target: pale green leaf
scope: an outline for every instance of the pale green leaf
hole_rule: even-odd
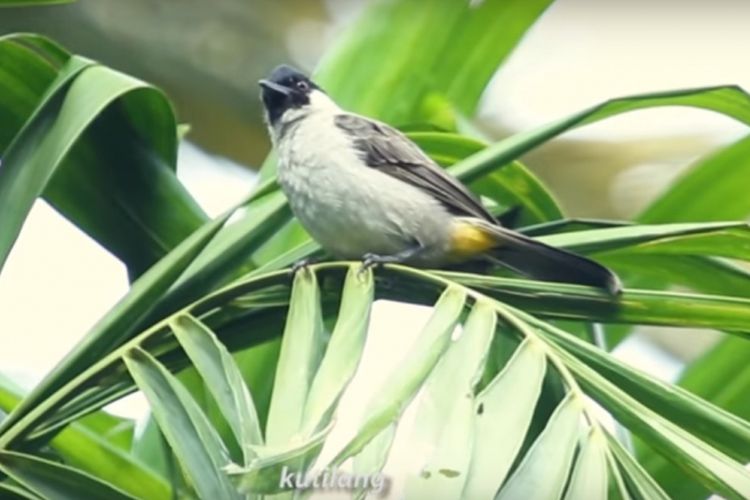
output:
[[[475,408],[475,428],[470,472],[461,498],[469,500],[476,498],[493,498],[509,471],[520,449],[530,425],[541,389],[546,370],[546,362],[544,352],[527,339],[517,349],[504,368],[478,396]]]
[[[223,416],[229,424],[247,462],[254,456],[252,446],[264,444],[257,415],[253,400],[238,368],[226,347],[217,340],[215,334],[201,322],[189,315],[180,315],[169,321],[174,333],[203,380],[206,387],[213,396]]]
[[[491,340],[495,332],[497,312],[486,302],[480,299],[474,306],[459,338],[451,344],[428,379],[421,393],[415,427],[409,441],[409,448],[415,456],[414,461],[421,459],[423,463],[418,475],[407,482],[407,498],[434,498],[437,493],[447,498],[459,498],[467,479],[471,458],[474,427],[474,389],[483,371]]]
[[[608,381],[585,364],[568,355],[564,355],[566,365],[575,372],[577,378],[586,392],[607,409],[632,432],[647,440],[649,444],[676,464],[689,472],[702,482],[717,492],[732,498],[743,498],[750,495],[750,473],[742,465],[700,439],[660,416]]]
[[[301,430],[308,393],[319,365],[325,340],[318,285],[315,274],[310,268],[303,268],[295,276],[277,369],[266,431],[266,441],[269,446],[280,446],[286,444]]]
[[[94,500],[123,500],[136,498],[94,477],[67,466],[26,454],[8,451],[0,450],[0,470],[43,498],[50,500],[79,500],[83,498]]]
[[[536,440],[517,469],[500,491],[496,498],[500,500],[513,500],[523,498],[532,498],[544,500],[561,498],[580,436],[581,414],[581,402],[571,393],[562,402],[550,418],[543,432]]]
[[[565,500],[577,500],[581,499],[592,500],[606,500],[608,488],[607,443],[601,432],[591,429],[582,444],[576,461],[572,476],[565,495]]]
[[[669,497],[627,450],[625,450],[618,440],[607,434],[607,441],[613,457],[622,468],[622,474],[631,488],[636,499],[649,500],[667,500]]]
[[[464,291],[456,287],[448,287],[435,305],[432,315],[416,339],[412,352],[409,356],[409,363],[403,364],[390,374],[382,387],[371,398],[366,410],[364,420],[361,424],[357,433],[333,459],[333,465],[339,465],[348,458],[357,454],[376,436],[398,419],[408,404],[414,397],[437,363],[450,342],[451,335],[460,318],[466,298]]]
[[[214,428],[200,408],[180,382],[172,375],[152,356],[139,348],[135,348],[128,353],[124,359],[129,371],[148,400],[152,411],[165,437],[181,466],[189,477],[191,483],[201,498],[216,498],[229,499],[240,497],[222,469],[230,463],[229,454]]]
[[[338,317],[324,356],[316,373],[307,399],[303,418],[304,424],[303,434],[313,433],[328,425],[332,413],[339,399],[354,375],[363,352],[368,329],[374,290],[374,282],[372,271],[361,272],[361,265],[354,265],[349,268],[343,290]]]

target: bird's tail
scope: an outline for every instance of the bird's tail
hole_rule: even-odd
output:
[[[487,223],[481,223],[481,229],[491,234],[497,244],[487,251],[487,255],[490,259],[523,275],[539,280],[579,284],[597,287],[605,290],[614,295],[621,291],[621,284],[617,275],[607,268],[592,260],[545,244],[509,229]]]

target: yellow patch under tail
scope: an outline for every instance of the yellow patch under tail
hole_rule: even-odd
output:
[[[451,236],[451,252],[454,257],[459,258],[464,258],[482,254],[495,247],[499,246],[499,242],[497,236],[493,234],[486,229],[479,226],[468,223],[458,223],[455,227]]]

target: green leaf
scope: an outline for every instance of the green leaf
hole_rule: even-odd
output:
[[[342,293],[341,303],[337,320],[323,358],[313,380],[305,405],[302,435],[309,435],[328,425],[339,399],[353,377],[359,364],[366,340],[374,291],[374,280],[370,269],[362,274],[360,265],[354,265],[349,268]]]
[[[645,285],[650,288],[660,288],[660,282],[665,289],[670,285],[680,286],[696,292],[741,297],[750,297],[750,273],[738,266],[720,259],[686,255],[631,253],[625,252],[604,253],[597,256],[597,260],[617,271],[626,284],[633,282],[639,286]]]
[[[319,365],[325,340],[318,285],[315,273],[307,267],[295,274],[290,305],[277,368],[266,433],[266,441],[269,446],[281,446],[287,443],[301,430],[308,393]]]
[[[463,113],[470,116],[475,113],[481,96],[497,69],[510,54],[528,30],[552,2],[551,0],[486,0],[482,2],[470,4],[464,12],[464,21],[456,24],[447,46],[440,52],[439,61],[436,68],[439,90],[444,93],[450,102]]]
[[[0,171],[0,210],[4,215],[3,231],[0,231],[0,271],[36,198],[41,195],[42,191],[54,172],[61,158],[71,146],[77,134],[74,121],[70,118],[54,119],[63,109],[57,92],[65,93],[79,74],[93,63],[89,60],[77,57],[71,59],[60,73],[35,113],[3,154],[3,167]],[[49,139],[58,135],[61,137],[56,141]]]
[[[547,244],[582,253],[592,253],[620,251],[643,254],[689,255],[714,256],[750,260],[750,225],[739,222],[720,222],[716,223],[696,223],[640,225],[572,232],[542,237],[538,239]]]
[[[131,455],[128,451],[115,448],[101,437],[90,430],[75,423],[67,427],[51,440],[50,444],[64,459],[66,464],[75,467],[104,481],[137,498],[160,499],[167,500],[172,497],[172,491],[167,481]]]
[[[750,418],[750,400],[747,396],[750,385],[750,367],[747,362],[750,357],[750,343],[743,339],[729,336],[725,338],[698,359],[687,365],[677,383],[691,393],[728,411],[740,418],[745,425]],[[645,447],[639,447],[641,461],[653,477],[657,479],[672,496],[678,495],[685,496],[687,488],[692,496],[700,496],[696,487],[686,483],[684,473],[674,467],[664,458]],[[747,445],[738,444],[724,450],[731,455],[745,461]],[[738,443],[742,443],[744,439],[738,439]]]
[[[254,455],[253,446],[264,444],[255,407],[251,396],[241,374],[230,353],[216,338],[215,334],[201,322],[189,315],[180,315],[169,321],[175,335],[203,380],[206,387],[214,398],[222,415],[228,422],[237,441],[241,448],[246,464]]]
[[[377,435],[398,419],[408,404],[414,397],[437,363],[450,342],[451,335],[460,318],[466,298],[464,291],[454,287],[448,287],[435,305],[433,314],[414,342],[415,350],[409,357],[410,362],[400,366],[390,374],[380,390],[371,397],[364,420],[360,425],[356,435],[348,442],[332,461],[332,465],[337,466],[350,457],[359,453]]]
[[[152,356],[139,348],[134,348],[125,356],[124,360],[133,378],[148,400],[159,426],[180,464],[187,474],[192,484],[201,498],[239,498],[238,494],[222,470],[230,461],[227,451],[216,432],[197,404],[176,378],[172,375]]]
[[[653,412],[638,401],[604,378],[587,365],[554,344],[547,344],[553,348],[555,358],[566,365],[566,370],[572,370],[579,384],[586,390],[588,395],[594,398],[630,429],[674,463],[715,491],[734,498],[743,498],[750,486],[750,473],[744,469],[742,465],[704,441]],[[552,326],[516,309],[513,313],[545,335],[555,335],[575,340],[572,336],[558,330]]]
[[[616,500],[630,500],[634,498],[629,492],[627,485],[623,477],[617,464],[613,458],[611,458],[611,454],[608,454],[608,482],[610,483],[609,498]]]
[[[482,372],[482,367],[495,327],[496,316],[493,309],[488,308],[486,302],[478,302],[473,308],[463,332],[457,341],[451,343],[423,386],[416,420],[419,424],[414,430],[409,445],[415,460],[419,459],[418,449],[425,461],[420,476],[407,483],[407,498],[430,498],[438,491],[442,496],[459,498],[466,480],[471,453],[471,448],[465,444],[471,441],[473,430],[474,400],[472,396],[475,385]],[[381,471],[387,460],[396,432],[396,422],[379,433],[354,459],[354,472],[358,474],[373,474]]]
[[[169,478],[175,467],[170,468],[171,464],[168,458],[171,453],[157,423],[154,419],[152,413],[149,411],[141,423],[140,432],[134,438],[130,452],[136,459],[140,461],[163,477]]]
[[[442,415],[445,423],[445,433],[439,436],[438,441],[434,443],[435,448],[423,465],[418,475],[410,477],[407,482],[406,498],[461,498],[461,493],[469,477],[470,464],[472,457],[472,449],[471,444],[474,438],[474,417],[475,409],[473,398],[468,395],[464,395],[453,402],[452,406]],[[417,420],[419,426],[421,421]]]
[[[495,332],[496,320],[495,310],[484,301],[479,301],[474,305],[460,337],[450,345],[423,387],[415,427],[409,442],[415,461],[423,461],[420,474],[407,482],[406,497],[411,498],[434,498],[441,495],[447,498],[460,498],[468,473],[471,458],[474,427],[474,389],[482,374],[490,343]]]
[[[750,207],[742,189],[750,172],[747,153],[750,147],[750,138],[745,138],[702,159],[687,170],[638,217],[645,222],[680,221],[711,221],[748,218]],[[724,339],[701,358],[687,366],[678,383],[696,395],[721,407],[746,420],[750,417],[750,403],[746,395],[750,385],[750,372],[747,362],[750,351],[749,344],[742,339],[729,337]],[[702,269],[707,266],[697,266],[694,258],[682,272],[682,279],[700,279],[701,283],[687,285],[704,291],[750,297],[750,275],[744,269]],[[690,481],[686,481],[684,473],[674,467],[665,459],[649,449],[640,448],[642,461],[650,472],[672,495],[699,497],[706,495]],[[671,260],[668,265],[675,266]]]
[[[157,500],[171,498],[171,490],[166,481],[141,463],[125,449],[112,442],[110,434],[116,431],[122,420],[99,411],[71,424],[53,438],[50,445],[54,450],[67,464],[106,482],[119,489],[138,498],[147,498]],[[0,410],[11,411],[21,399],[20,392],[11,382],[0,375]]]
[[[606,436],[610,451],[621,468],[623,475],[633,492],[636,499],[649,500],[667,500],[670,498],[657,483],[619,442],[619,441],[607,433]]]
[[[750,177],[750,137],[747,137],[700,161],[684,173],[660,196],[638,217],[640,221],[647,223],[670,221],[698,222],[711,220],[718,221],[722,220],[745,219],[750,215],[750,199],[745,188]]]
[[[175,116],[170,103],[162,91],[102,66],[95,66],[86,70],[74,81],[64,99],[79,118],[87,112],[79,103],[85,97],[94,101],[99,93],[110,103],[88,119],[95,119],[83,132],[44,192],[44,196],[52,205],[125,263],[132,279],[139,276],[209,219],[177,178],[175,173],[177,148]]]
[[[523,1],[489,0],[473,5],[462,2],[431,1],[427,9],[422,1],[381,0],[370,5],[325,57],[316,73],[317,81],[346,108],[396,123],[416,122],[420,104],[433,91],[444,95],[463,113],[472,114],[484,89],[499,65],[515,46],[525,32],[550,2],[546,0]],[[497,22],[505,27],[501,30],[493,29]]]
[[[78,420],[78,423],[107,442],[118,448],[125,450],[129,450],[132,444],[135,427],[135,422],[131,419],[117,416],[102,411],[93,413]]]
[[[582,387],[631,431],[646,440],[652,446],[671,461],[685,470],[718,493],[733,498],[744,498],[750,495],[750,473],[742,465],[698,438],[662,417],[607,380],[585,364],[561,351],[557,351],[565,361],[566,365],[573,371]]]
[[[275,372],[280,351],[281,337],[274,339],[235,353],[235,359],[252,394],[262,430],[266,426],[271,397],[274,383]]]
[[[191,265],[172,288],[162,296],[146,323],[160,319],[203,297],[208,290],[225,283],[228,279],[244,274],[238,268],[262,245],[277,231],[279,226],[291,219],[291,213],[282,193],[275,188],[275,183],[271,181],[257,187],[249,199],[238,205],[244,208],[236,220],[222,229],[211,243]]]
[[[514,473],[500,491],[496,498],[501,500],[525,498],[554,499],[561,498],[580,436],[581,406],[575,395],[571,393],[560,404],[550,418],[545,429],[536,440]]]
[[[397,430],[397,423],[395,422],[389,425],[373,438],[364,448],[361,452],[354,456],[352,469],[355,474],[366,475],[372,476],[381,472],[388,459]],[[365,500],[368,490],[361,490],[357,496],[357,500]]]
[[[684,325],[720,326],[732,331],[747,332],[750,324],[748,301],[743,299],[662,292],[632,291],[626,290],[621,297],[614,298],[587,287],[546,283],[445,272],[428,272],[403,266],[387,265],[380,272],[383,277],[393,281],[394,286],[381,290],[383,298],[421,302],[432,301],[435,293],[451,282],[456,282],[473,288],[492,297],[549,317],[617,322]],[[122,375],[118,357],[124,350],[119,349],[102,358],[62,390],[54,392],[51,404],[42,406],[21,426],[13,432],[29,432],[29,427],[44,425],[42,429],[51,429],[86,411],[90,411],[117,396],[130,390],[131,381]],[[269,308],[247,313],[242,308],[233,312],[248,318],[255,317],[253,335],[247,335],[247,327],[239,323],[231,325],[224,339],[220,329],[216,330],[222,341],[232,339],[233,345],[249,345],[275,336],[282,316],[277,306],[288,297],[288,276],[285,271],[250,277],[209,295],[189,307],[189,311],[197,317],[233,301],[239,296],[251,296],[257,293],[265,301],[271,300]],[[340,280],[348,264],[334,263],[314,266],[317,271]],[[159,344],[179,368],[185,359],[173,339]],[[159,325],[144,332],[129,342],[141,343],[150,338],[159,339]],[[68,401],[64,412],[52,415],[54,407]],[[71,400],[77,388],[87,388],[83,394]]]
[[[601,432],[592,428],[582,442],[581,447],[569,485],[565,494],[565,500],[576,500],[580,499],[593,500],[606,500],[608,488],[607,443]]]
[[[82,498],[94,500],[110,500],[131,499],[135,498],[96,478],[72,468],[25,454],[0,450],[0,470],[34,492],[46,499],[53,500],[78,500]]]
[[[435,271],[433,275],[447,278],[528,312],[558,319],[572,319],[610,323],[624,323],[713,328],[736,332],[745,335],[750,331],[750,300],[730,297],[683,293],[627,289],[617,297],[608,297],[601,291],[583,286],[474,275],[444,271]],[[418,274],[417,269],[399,268],[398,273]]]
[[[732,192],[743,185],[747,168],[742,168],[746,163],[743,153],[750,144],[745,139],[703,159],[686,172],[661,195],[652,204],[639,218],[643,222],[653,223],[664,222],[678,222],[717,221],[746,218],[750,211],[743,195]],[[617,252],[613,255],[607,254],[601,256],[605,264],[614,267],[628,283],[635,286],[664,289],[673,286],[686,287],[695,291],[740,296],[750,296],[750,273],[731,264],[711,258],[687,256],[646,254],[642,252],[626,253]],[[617,340],[610,333],[609,340]],[[707,254],[712,254],[712,249],[707,249]],[[709,183],[712,189],[704,189]],[[628,272],[632,277],[622,275]]]
[[[39,39],[23,36],[0,38],[0,56],[11,55],[16,64],[15,71],[24,77],[21,84],[15,75],[8,77],[0,72],[0,92],[11,92],[21,100],[21,109],[36,105],[36,110],[27,121],[27,113],[20,109],[2,116],[2,125],[15,130],[17,123],[27,122],[7,148],[0,142],[4,151],[3,168],[0,174],[0,210],[12,215],[0,237],[0,266],[5,259],[34,200],[42,194],[57,209],[127,264],[133,277],[138,276],[205,221],[205,215],[175,176],[176,148],[175,118],[169,102],[160,91],[140,81],[78,57],[70,57],[44,96],[24,93],[17,88],[20,84],[30,87],[29,80],[48,81],[51,70],[37,71],[35,61],[59,57],[59,48]]]
[[[493,498],[509,471],[522,445],[533,416],[546,370],[546,359],[543,351],[527,339],[517,349],[504,368],[478,396],[475,408],[475,428],[473,444],[471,466],[462,497],[467,499],[480,498]]]
[[[32,492],[18,485],[5,482],[0,482],[0,497],[9,500],[39,500],[42,498]]]
[[[72,350],[21,403],[8,418],[0,423],[0,447],[6,447],[30,430],[65,400],[75,385],[70,386],[70,382],[77,375],[105,356],[135,333],[134,324],[152,308],[155,302],[177,279],[193,259],[199,254],[234,211],[233,209],[200,228],[133,284],[130,290],[87,334],[83,341]]]
[[[722,113],[746,124],[750,124],[750,96],[741,88],[734,86],[711,87],[650,93],[612,99],[572,115],[524,133],[517,134],[494,144],[456,165],[452,172],[467,182],[471,182],[500,166],[508,163],[541,144],[566,131],[616,115],[640,109],[664,106],[684,106],[695,107]]]
[[[3,125],[0,129],[0,151],[3,153],[56,80],[62,67],[70,58],[69,53],[49,40],[36,35],[22,34],[0,36],[0,57],[4,63],[0,67],[0,121]],[[39,57],[40,52],[45,57]]]
[[[750,473],[744,469],[742,465],[704,441],[653,411],[595,371],[588,365],[554,343],[555,337],[566,337],[572,341],[578,341],[574,337],[519,310],[512,310],[512,314],[537,330],[529,330],[529,335],[536,331],[546,337],[550,336],[553,341],[547,344],[552,350],[551,355],[573,373],[577,382],[584,390],[630,430],[647,442],[676,465],[682,468],[699,481],[719,493],[735,498],[743,498],[750,487]]]
[[[594,229],[598,229],[627,226],[632,225],[628,222],[613,220],[581,218],[567,218],[538,224],[530,226],[519,228],[519,232],[533,237],[542,236]]]
[[[676,385],[666,383],[627,365],[601,350],[561,330],[534,319],[534,324],[548,332],[556,343],[576,356],[620,388],[654,411],[696,436],[708,442],[742,462],[750,460],[750,423],[743,420],[713,405]]]
[[[750,344],[745,339],[733,337],[726,337],[700,358],[687,366],[678,381],[679,385],[690,392],[719,406],[745,420],[750,420],[750,400],[747,396],[750,385],[750,366],[747,362],[750,358]]]

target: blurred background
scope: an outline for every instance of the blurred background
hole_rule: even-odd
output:
[[[3,9],[0,32],[33,31],[48,35],[74,51],[163,87],[175,103],[180,121],[190,125],[190,131],[181,147],[178,174],[208,213],[213,215],[237,201],[254,184],[255,172],[271,148],[261,119],[256,82],[274,66],[285,61],[311,71],[332,40],[355,18],[367,2],[354,0],[216,0],[209,2],[194,0],[84,0],[68,5],[29,9]],[[497,75],[484,97],[477,125],[482,132],[495,139],[551,121],[612,97],[650,91],[732,83],[750,88],[750,65],[745,64],[750,47],[746,20],[750,18],[750,2],[723,0],[710,3],[559,0],[542,16]],[[0,285],[0,370],[18,380],[22,375],[30,384],[40,378],[128,288],[124,266],[42,202],[38,201],[6,266]],[[746,133],[746,128],[720,115],[681,108],[643,111],[579,129],[534,152],[523,160],[550,186],[569,215],[618,219],[631,217],[694,160]],[[642,330],[619,347],[617,355],[665,379],[675,379],[683,363],[703,353],[712,342],[711,333],[675,337],[665,328]],[[376,325],[387,331],[390,317],[402,319],[404,314],[380,308]],[[389,356],[387,342],[379,355],[376,348],[367,350],[371,360]],[[129,414],[138,413],[125,403],[119,410]],[[411,317],[418,326],[421,316],[414,312]]]

